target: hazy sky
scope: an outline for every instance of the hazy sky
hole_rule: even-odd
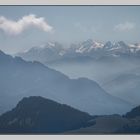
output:
[[[91,38],[95,40],[103,43],[109,40],[112,41],[118,41],[122,40],[129,43],[133,43],[140,42],[140,6],[0,6],[0,49],[8,53],[14,53],[26,50],[34,46],[38,45],[43,44],[48,41],[57,41],[66,45],[66,46],[73,42],[77,42]]]

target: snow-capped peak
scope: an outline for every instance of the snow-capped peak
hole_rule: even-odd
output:
[[[53,47],[55,46],[55,43],[52,42],[48,42],[48,46],[49,45]]]
[[[88,53],[92,51],[93,50],[95,50],[103,47],[104,45],[101,43],[94,41],[92,39],[88,39],[90,40],[87,40],[79,44],[79,46],[76,50],[75,52],[80,53]]]
[[[122,41],[117,42],[113,42],[109,41],[104,44],[101,43],[93,40],[91,39],[89,39],[80,43],[71,44],[70,47],[64,47],[60,44],[56,42],[49,42],[41,45],[37,47],[34,47],[25,52],[22,53],[18,56],[24,56],[27,58],[33,58],[31,59],[38,57],[36,58],[41,58],[41,61],[43,58],[43,62],[46,61],[55,60],[59,58],[66,57],[85,56],[87,56],[97,58],[107,55],[115,57],[121,57],[121,55],[133,53],[134,54],[139,54],[136,52],[140,51],[140,44],[128,44]]]
[[[129,44],[130,51],[133,53],[134,53],[140,50],[140,44],[138,43],[134,44]]]

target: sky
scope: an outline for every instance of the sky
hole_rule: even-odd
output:
[[[63,44],[66,48],[72,43],[77,43],[88,39],[92,39],[96,41],[104,43],[108,41],[114,42],[123,40],[127,43],[140,43],[140,15],[139,17],[140,10],[140,6],[0,6],[0,50],[1,50],[9,54],[14,54],[20,52],[25,51],[35,46],[38,46],[44,44],[49,41],[56,41]]]

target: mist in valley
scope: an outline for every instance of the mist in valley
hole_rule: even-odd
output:
[[[110,94],[114,96],[118,97],[124,100],[129,102],[134,105],[138,105],[140,101],[139,89],[140,79],[140,71],[139,64],[140,64],[138,60],[133,61],[131,60],[118,60],[109,62],[105,60],[94,61],[94,60],[91,62],[82,63],[74,62],[76,63],[70,62],[61,62],[57,63],[47,64],[46,65],[67,75],[71,78],[74,78],[85,77],[92,80],[96,81],[100,86]]]

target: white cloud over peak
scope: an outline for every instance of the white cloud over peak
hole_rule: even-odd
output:
[[[40,29],[45,32],[51,32],[53,29],[53,27],[51,26],[46,22],[44,17],[37,17],[36,15],[32,14],[24,16],[22,18],[16,21],[11,20],[4,17],[5,16],[0,16],[0,29],[4,31],[6,33],[12,35],[17,35],[21,33],[25,30],[31,27],[35,27]]]
[[[121,23],[115,26],[114,29],[116,31],[127,31],[131,30],[135,28],[135,23],[129,22],[124,22],[126,23]]]

